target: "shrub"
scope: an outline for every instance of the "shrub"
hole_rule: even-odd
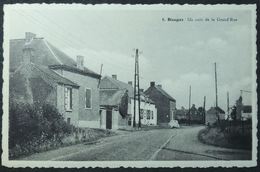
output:
[[[68,134],[72,132],[72,126],[68,125],[64,120],[62,116],[54,106],[47,104],[33,104],[19,103],[10,101],[9,110],[9,148],[19,147],[24,150],[29,149],[33,150],[37,146],[43,143],[46,143],[53,140],[57,141],[61,141],[64,135]]]

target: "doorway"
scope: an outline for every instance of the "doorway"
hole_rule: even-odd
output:
[[[112,110],[106,110],[106,129],[112,129]]]

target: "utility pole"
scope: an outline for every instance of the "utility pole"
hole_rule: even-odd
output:
[[[98,84],[98,89],[100,85],[100,83],[102,72],[103,64],[101,64],[100,72],[100,76]]]
[[[230,110],[229,105],[229,92],[227,92],[227,113],[229,118],[229,108]]]
[[[206,112],[205,108],[206,102],[206,96],[204,96],[203,109],[203,121],[204,125],[206,121]]]
[[[189,88],[189,125],[191,125],[191,116],[190,112],[191,106],[190,108],[191,104],[191,85]]]
[[[139,79],[139,62],[138,57],[139,59],[139,53],[138,49],[136,49],[135,54],[135,66],[134,83],[134,112],[133,127],[136,127],[136,100],[138,100],[138,128],[142,127],[141,126],[140,111],[140,96]]]
[[[217,81],[217,73],[216,66],[216,62],[214,63],[215,67],[215,85],[216,99],[216,107],[215,107],[217,119],[218,119],[218,124],[220,121],[218,110],[217,107],[218,109],[218,96]]]

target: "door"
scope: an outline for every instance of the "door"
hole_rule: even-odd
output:
[[[112,111],[110,110],[106,110],[106,129],[112,129]]]

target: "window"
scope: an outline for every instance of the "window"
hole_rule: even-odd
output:
[[[150,119],[150,115],[151,113],[150,112],[152,111],[148,110],[147,111],[147,119]]]
[[[140,109],[140,119],[143,119],[144,113],[144,109]]]
[[[85,100],[85,107],[87,108],[91,108],[91,89],[86,89],[85,97],[86,95]]]
[[[71,119],[69,118],[67,118],[67,124],[71,125],[70,124]]]
[[[151,119],[155,118],[153,116],[153,111],[151,111]]]
[[[65,110],[67,111],[72,110],[72,88],[68,87],[65,87],[65,93],[64,100]]]

